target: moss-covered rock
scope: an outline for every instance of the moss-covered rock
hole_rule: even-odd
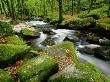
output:
[[[103,75],[92,65],[88,63],[84,64],[70,65],[65,68],[65,69],[58,73],[54,75],[49,78],[48,82],[110,82],[110,81],[107,77]]]
[[[0,20],[0,33],[1,37],[3,35],[11,35],[12,33],[12,27],[9,23],[5,22],[1,22]]]
[[[59,68],[62,69],[66,66],[74,63],[75,65],[77,63],[77,59],[74,49],[75,51],[73,43],[69,42],[70,41],[66,41],[58,44],[45,49],[46,50],[42,50],[44,51],[39,54],[44,55],[46,55],[44,54],[51,56],[58,61],[59,65]]]
[[[98,25],[101,29],[102,28],[106,30],[109,30],[110,32],[110,18],[104,18],[97,21],[97,27]]]
[[[7,44],[0,44],[0,66],[4,66],[8,64],[12,63],[17,59],[23,55],[24,51],[28,48],[29,48],[29,47],[25,45],[21,45]]]
[[[43,42],[40,43],[45,46],[50,46],[55,44],[53,39],[51,37],[47,37]]]
[[[106,60],[110,60],[110,51],[109,47],[103,46],[101,47],[99,47],[94,50],[95,54],[94,52],[94,56],[95,56],[102,59]]]
[[[99,41],[100,45],[106,46],[110,46],[110,40],[108,39],[100,39]]]
[[[110,39],[109,35],[110,37],[110,19],[108,18],[103,18],[99,20],[98,19],[96,26],[96,31],[95,32],[105,37]]]
[[[36,58],[36,57],[29,60],[25,62],[24,63],[17,71],[17,74],[21,81],[22,82],[42,82],[46,81],[47,78],[58,71],[58,63],[50,57],[46,55],[44,56],[43,56]]]
[[[30,38],[28,39],[32,38],[36,38],[39,37],[40,34],[34,29],[30,28],[25,28],[21,30],[21,34],[22,33],[24,38]]]
[[[100,47],[100,45],[90,44],[91,45],[86,45],[82,48],[79,48],[78,51],[82,52],[80,53],[85,53],[90,55],[94,55],[95,51],[95,49]]]
[[[72,25],[72,28],[71,29],[75,28],[79,29],[83,28],[81,29],[87,29],[88,28],[89,29],[94,27],[95,26],[95,22],[94,18],[90,17],[86,18],[78,18],[70,20],[64,20],[62,23],[62,25]]]
[[[12,77],[7,73],[9,72],[7,72],[2,69],[0,69],[0,82],[15,82]]]
[[[43,33],[45,33],[51,35],[55,34],[52,30],[52,28],[44,28],[42,29]]]
[[[8,44],[21,45],[26,45],[22,38],[20,38],[16,35],[13,35],[9,36],[1,36],[0,39],[0,44]]]
[[[87,40],[90,44],[91,43],[99,44],[99,41],[100,37],[95,34],[88,34],[87,36]]]
[[[6,37],[6,44],[10,44],[19,45],[26,45],[22,38],[17,37],[19,36],[14,35],[12,36],[10,36]]]

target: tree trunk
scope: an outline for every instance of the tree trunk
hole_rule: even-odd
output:
[[[80,11],[80,0],[78,0],[78,14]]]
[[[62,0],[58,0],[59,12],[59,23],[61,23],[63,19],[62,10]]]
[[[73,0],[72,1],[72,17],[73,15]]]
[[[110,17],[110,0],[108,0],[108,17]]]
[[[90,8],[89,9],[88,13],[89,13],[91,9],[94,2],[94,0],[91,0]]]

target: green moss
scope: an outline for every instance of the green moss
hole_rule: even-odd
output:
[[[20,45],[6,44],[0,44],[0,66],[2,66],[12,63],[18,58],[23,55],[24,51],[28,48],[30,48],[28,46],[24,45]]]
[[[0,20],[0,35],[11,35],[12,33],[12,28],[10,24],[5,22],[1,22]]]
[[[94,18],[90,17],[86,18],[79,18],[68,20],[63,21],[62,24],[63,25],[72,25],[74,27],[78,28],[89,27],[93,27],[95,24],[95,22]]]
[[[110,24],[104,23],[97,23],[97,26],[106,30],[110,30]]]
[[[9,72],[6,72],[2,69],[0,69],[0,82],[15,82],[12,77],[7,73]]]
[[[102,28],[106,30],[109,30],[110,32],[110,18],[103,18],[97,21],[97,26],[100,26],[98,27]]]
[[[25,28],[23,29],[21,30],[23,31],[21,31],[23,35],[28,36],[35,36],[36,34],[36,32],[34,31],[29,30],[31,29]]]
[[[57,72],[58,68],[58,63],[54,60],[48,56],[44,55],[46,56],[42,56],[37,58],[36,57],[29,60],[25,62],[24,63],[17,71],[17,74],[22,82],[41,82],[44,81],[42,82],[46,81],[47,78],[51,75]]]
[[[104,6],[103,6],[100,8],[95,9],[90,11],[90,13],[88,13],[88,11],[81,12],[79,15],[80,18],[92,17],[96,19],[97,19],[107,16],[107,13],[106,12],[108,8],[105,4]]]
[[[14,36],[10,36],[6,37],[7,43],[5,44],[9,44],[20,45],[26,45],[22,38],[16,37],[18,36],[12,35]]]
[[[59,56],[63,58],[70,57],[72,58],[73,62],[73,63],[77,63],[77,58],[74,50],[75,50],[73,43],[69,42],[70,41],[67,41],[60,43],[56,45],[50,47],[44,50],[43,53],[40,54],[46,54],[50,56],[55,56],[53,57],[58,56]],[[59,64],[62,60],[63,59],[57,61],[59,61]]]
[[[83,64],[71,65],[70,65],[60,72],[54,75],[49,78],[48,82],[110,82],[110,81],[107,77],[103,75],[92,65],[88,63]]]

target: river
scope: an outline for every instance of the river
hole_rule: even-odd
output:
[[[59,29],[55,29],[51,28],[52,30],[55,34],[53,35],[49,35],[42,32],[42,30],[39,31],[40,35],[40,37],[36,39],[32,39],[31,41],[31,45],[34,47],[39,48],[45,48],[49,46],[50,45],[43,46],[45,45],[40,44],[49,37],[53,39],[54,44],[57,44],[63,42],[65,38],[70,38],[68,39],[73,40],[76,46],[76,49],[75,49],[77,57],[78,57],[79,63],[83,63],[83,62],[87,61],[91,63],[103,73],[109,77],[110,79],[110,61],[105,61],[97,58],[92,55],[88,54],[80,53],[78,50],[78,48],[83,47],[86,45],[92,45],[88,43],[83,39],[85,38],[81,38],[77,37],[76,32],[76,30]],[[34,26],[36,28],[37,26],[41,26],[45,28],[45,26],[49,25],[50,24],[43,21],[39,21],[38,19],[36,20],[34,20],[26,22],[24,22],[28,25]]]

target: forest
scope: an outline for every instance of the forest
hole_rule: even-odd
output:
[[[110,0],[0,0],[0,82],[110,82]]]

